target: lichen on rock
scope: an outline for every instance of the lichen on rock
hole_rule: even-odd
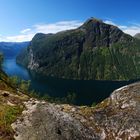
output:
[[[74,106],[66,104],[55,104],[49,103],[45,101],[39,101],[35,99],[31,99],[27,102],[25,102],[26,109],[15,123],[12,124],[12,127],[15,131],[15,139],[18,140],[77,140],[116,140],[121,139],[119,140],[124,140],[128,139],[129,140],[138,139],[140,136],[140,83],[136,83],[121,88],[113,92],[110,97],[106,99],[102,102],[98,104],[94,107],[80,106]]]

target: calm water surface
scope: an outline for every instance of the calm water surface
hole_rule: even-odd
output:
[[[55,78],[46,77],[36,74],[31,73],[25,68],[17,64],[15,59],[5,59],[4,63],[3,64],[3,70],[10,76],[18,76],[21,78],[25,80],[31,80],[31,88],[40,93],[40,95],[45,95],[46,93],[52,96],[57,97],[61,97],[66,96],[68,92],[72,92],[76,93],[76,104],[80,104],[78,105],[85,104],[89,105],[92,104],[94,102],[99,102],[108,97],[113,90],[125,85],[134,82],[132,81],[106,81],[86,80],[67,80]]]

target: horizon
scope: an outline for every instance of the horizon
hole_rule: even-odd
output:
[[[56,33],[62,31],[76,28],[82,25],[85,21],[91,17],[94,17],[103,20],[105,23],[114,25],[120,28],[124,32],[133,36],[137,33],[140,33],[140,18],[138,12],[140,2],[138,0],[130,1],[125,2],[120,0],[116,1],[108,0],[95,0],[79,1],[81,0],[73,1],[75,0],[67,1],[61,0],[61,2],[56,0],[30,0],[30,2],[27,0],[20,0],[20,2],[17,0],[13,0],[12,2],[8,0],[2,0],[0,7],[0,17],[2,20],[0,23],[0,42],[21,42],[30,41],[36,33]]]

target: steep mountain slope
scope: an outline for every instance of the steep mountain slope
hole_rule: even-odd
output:
[[[96,107],[78,106],[71,105],[65,104],[61,104],[49,103],[49,101],[46,101],[30,98],[22,93],[19,89],[14,87],[7,76],[4,72],[0,70],[0,140],[13,140],[15,137],[15,140],[52,140],[116,140],[120,139],[125,140],[129,139],[130,140],[140,140],[140,83],[131,84],[116,90],[111,94],[111,96],[95,106]]]
[[[138,39],[140,39],[140,33],[137,33],[134,37]]]
[[[10,80],[4,72],[0,70],[0,140],[13,140],[14,131],[13,130],[11,126],[11,122],[12,124],[22,112],[24,108],[24,106],[23,102],[28,100],[28,96],[25,95],[16,88],[15,87],[15,86],[11,84]]]
[[[105,100],[94,107],[90,107],[82,106],[80,107],[76,106],[52,104],[44,101],[40,101],[32,99],[25,103],[26,109],[22,114],[22,115],[16,122],[12,124],[12,128],[16,131],[15,136],[14,136],[16,140],[31,140],[29,139],[38,140],[96,140],[140,140],[140,83],[136,83],[131,85],[120,88],[113,92],[110,97]]]
[[[30,46],[20,54],[17,58],[17,63],[21,64],[25,66],[29,69],[43,74],[47,76],[52,76],[61,78],[72,79],[85,79],[108,80],[124,80],[135,79],[140,77],[140,64],[139,66],[140,60],[140,41],[122,32],[118,27],[111,25],[103,23],[103,21],[93,18],[91,18],[85,22],[82,26],[74,30],[63,31],[56,34],[36,34],[32,40]]]
[[[0,56],[0,140],[13,140],[13,138],[14,132],[11,126],[11,122],[12,124],[22,112],[24,108],[24,106],[23,102],[28,100],[28,96],[24,95],[18,87],[13,84],[13,83],[9,77],[2,71],[1,66],[3,60],[3,56],[1,54]]]
[[[29,42],[23,42],[19,43],[15,42],[0,42],[0,53],[1,51],[4,55],[5,56],[3,57],[10,58],[16,57],[19,52],[25,47],[29,46]]]

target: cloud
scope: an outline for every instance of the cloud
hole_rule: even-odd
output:
[[[21,33],[24,34],[32,30],[29,28],[22,30]]]
[[[76,28],[83,24],[82,22],[75,20],[71,21],[62,21],[54,23],[46,24],[48,23],[42,24],[37,24],[30,27],[22,30],[18,32],[20,33],[19,34],[12,36],[4,36],[0,34],[0,41],[15,42],[17,42],[30,41],[36,33],[55,33],[65,30],[75,29]],[[132,23],[129,25],[121,25],[116,23],[112,20],[108,19],[110,20],[105,20],[104,22],[108,24],[110,24],[118,27],[124,31],[124,32],[133,36],[134,35],[137,33],[140,33],[140,24],[136,23]]]
[[[107,25],[108,24],[112,25],[117,26],[117,24],[110,20],[106,20],[104,21]]]
[[[137,33],[140,33],[140,24],[136,23],[130,23],[132,24],[125,26],[127,25],[121,25],[117,24],[110,20],[105,20],[104,22],[108,24],[109,24],[119,27],[122,31],[123,29],[123,33],[124,32],[131,35],[132,36],[133,36]]]
[[[138,33],[140,33],[140,26],[131,26],[123,30],[124,32],[133,36]]]
[[[0,41],[16,42],[29,41],[31,40],[36,33],[56,33],[61,31],[66,30],[74,29],[80,26],[81,24],[82,26],[82,22],[78,21],[74,21],[76,20],[72,21],[62,21],[50,24],[39,24],[33,25],[33,26],[26,29],[21,30],[18,35],[12,36],[4,36],[0,35]]]
[[[6,40],[4,41],[13,42],[17,42],[30,41],[34,35],[35,34],[24,34],[24,35],[10,36],[8,36],[4,38]]]
[[[62,22],[58,22],[53,24],[48,24],[36,25],[34,26],[36,30],[36,32],[49,33],[54,33],[59,32],[65,30],[74,29],[80,26],[82,23],[78,21],[60,21]]]

